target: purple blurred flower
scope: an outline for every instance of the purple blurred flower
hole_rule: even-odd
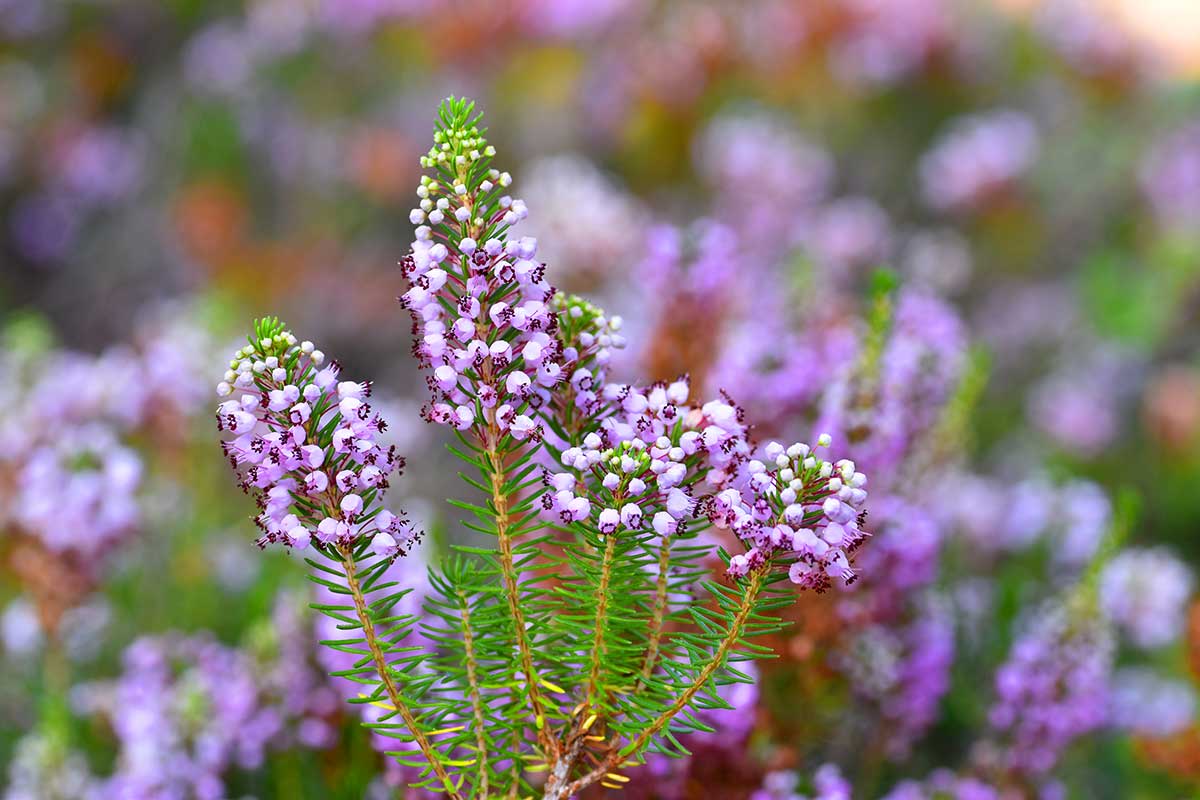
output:
[[[1111,520],[1111,502],[1100,487],[1088,481],[1074,480],[1057,486],[1041,476],[1032,476],[1011,484],[993,478],[966,474],[953,479],[957,489],[939,508],[939,515],[949,530],[957,531],[982,553],[993,554],[1027,549],[1039,541],[1046,541],[1058,567],[1064,568],[1067,578],[1076,573],[1095,553]]]
[[[60,429],[53,439],[37,446],[26,454],[17,474],[16,489],[10,514],[16,525],[30,535],[41,540],[49,550],[60,554],[69,553],[92,566],[137,529],[140,517],[136,496],[141,481],[142,465],[139,457],[119,442],[111,430],[98,424]]]
[[[62,157],[59,179],[73,196],[95,203],[109,203],[128,194],[135,189],[142,177],[144,156],[142,145],[137,133],[110,126],[98,126],[84,129],[67,147]]]
[[[110,687],[94,687],[91,693],[101,695],[94,703],[109,717],[120,746],[113,776],[105,781],[104,796],[170,800],[187,796],[199,800],[217,800],[225,796],[223,775],[232,767],[253,768],[261,765],[265,752],[282,730],[283,721],[278,709],[264,705],[250,658],[203,635],[187,638],[173,634],[163,638],[140,638],[125,651],[123,675]]]
[[[833,662],[848,678],[852,689],[876,708],[883,721],[886,751],[889,757],[898,760],[907,758],[913,745],[936,719],[941,700],[949,688],[950,672],[955,656],[955,629],[953,617],[947,604],[935,595],[914,599],[912,618],[888,624],[874,624],[859,631]]]
[[[890,84],[909,78],[923,68],[937,55],[955,42],[950,9],[942,0],[845,0],[837,5],[849,19],[849,28],[838,35],[830,54],[833,70],[841,79],[854,84]]]
[[[794,244],[778,232],[795,226],[811,215],[826,195],[833,177],[834,163],[825,151],[807,141],[781,121],[765,114],[740,113],[719,116],[709,123],[696,142],[694,160],[714,191],[720,216],[747,234],[747,239],[755,248],[788,247]]]
[[[1142,191],[1159,223],[1170,230],[1185,233],[1200,225],[1200,120],[1192,120],[1160,139],[1144,157],[1140,170],[1140,183]]]
[[[609,29],[645,5],[644,0],[522,0],[520,13],[528,30],[540,35],[566,39],[575,39],[595,35]]]
[[[1095,457],[1111,444],[1121,431],[1122,405],[1126,398],[1122,387],[1130,386],[1134,363],[1130,358],[1104,348],[1089,352],[1064,354],[1069,362],[1034,386],[1029,396],[1028,413],[1033,423],[1065,450],[1079,457]]]
[[[892,233],[890,221],[885,211],[871,198],[851,196],[833,200],[820,209],[800,236],[803,244],[823,273],[836,282],[845,283],[846,273],[858,269],[879,265],[890,257],[892,249]]]
[[[935,209],[959,211],[977,208],[997,193],[1007,190],[1034,163],[1039,149],[1038,132],[1032,119],[1020,111],[999,110],[968,116],[955,121],[920,161],[920,175],[924,199]]]
[[[1106,721],[1114,648],[1111,633],[1101,621],[1066,606],[1056,605],[1042,609],[1012,646],[1007,661],[997,670],[995,681],[996,700],[990,711],[990,721],[995,730],[1005,737],[1004,767],[1034,776],[1043,775],[1055,765],[1064,750],[1078,738],[1099,728]]]
[[[873,474],[894,475],[898,465],[934,426],[957,385],[966,362],[967,339],[964,326],[952,308],[935,297],[905,290],[895,300],[892,324],[879,361],[877,375],[860,375],[859,357],[846,361],[825,391],[814,427],[854,446],[856,456]]]
[[[1099,580],[1099,596],[1102,610],[1136,646],[1147,649],[1165,646],[1179,638],[1185,625],[1187,605],[1195,584],[1191,569],[1166,549],[1131,549],[1120,552],[1104,567]]]
[[[1127,27],[1116,23],[1111,14],[1104,11],[1102,7],[1084,0],[1051,0],[1038,6],[1035,18],[1035,30],[1073,67],[1085,75],[1096,76],[1112,75],[1122,79],[1137,78],[1151,66],[1148,51],[1142,48]]]
[[[750,800],[852,800],[852,787],[835,764],[824,764],[818,768],[813,777],[815,793],[811,796],[799,792],[799,778],[795,773],[782,771],[768,773],[764,778],[762,787],[751,794]]]
[[[1125,668],[1117,671],[1114,675],[1109,708],[1110,724],[1116,728],[1140,736],[1159,738],[1179,733],[1193,724],[1197,703],[1196,690],[1186,682],[1163,677],[1146,668]]]
[[[42,263],[52,263],[63,260],[74,246],[76,238],[83,224],[83,212],[79,200],[61,191],[49,191],[22,197],[10,213],[9,223],[14,242],[20,253],[31,261]]]
[[[530,233],[544,243],[539,246],[539,255],[551,268],[565,286],[613,283],[625,277],[633,265],[635,254],[644,236],[645,221],[636,201],[607,175],[586,159],[575,156],[558,156],[539,159],[527,167],[524,187],[525,200],[540,212],[526,223]]]

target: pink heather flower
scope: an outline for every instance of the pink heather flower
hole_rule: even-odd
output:
[[[652,525],[655,531],[662,536],[668,536],[678,531],[678,521],[668,513],[664,511],[660,511],[654,514]]]
[[[599,513],[597,522],[599,531],[603,534],[611,534],[615,532],[620,522],[619,512],[615,509],[610,508],[606,508]]]

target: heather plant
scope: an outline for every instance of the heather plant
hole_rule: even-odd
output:
[[[273,318],[260,320],[217,389],[226,399],[217,412],[226,454],[259,505],[260,544],[305,551],[312,578],[331,595],[314,607],[336,623],[337,635],[322,644],[354,660],[335,674],[360,686],[355,701],[384,711],[368,728],[396,742],[390,757],[416,771],[415,785],[452,797],[570,797],[596,783],[619,788],[648,754],[685,755],[681,734],[714,731],[714,710],[731,708],[719,687],[752,680],[743,662],[771,654],[751,639],[781,627],[772,612],[794,601],[792,584],[820,591],[855,581],[851,559],[864,540],[865,477],[851,461],[829,459],[830,437],[786,446],[771,442],[756,459],[744,414],[729,397],[695,402],[688,380],[640,385],[612,381],[607,372],[613,349],[622,347],[621,321],[579,297],[561,295],[550,285],[534,239],[512,234],[529,209],[507,192],[513,178],[497,169],[473,102],[451,99],[443,103],[411,217],[417,236],[401,267],[409,287],[400,302],[413,316],[414,353],[430,388],[424,418],[452,430],[470,499],[451,499],[487,546],[459,545],[430,571],[419,616],[404,600],[414,586],[391,579],[389,569],[420,534],[382,499],[405,460],[376,442],[386,423],[371,409],[371,384],[344,379],[339,365]],[[708,526],[729,530],[730,552],[696,538]],[[716,549],[726,574],[714,579],[703,562]]]

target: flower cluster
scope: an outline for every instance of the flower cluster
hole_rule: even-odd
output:
[[[1187,607],[1194,585],[1194,579],[1189,567],[1165,549],[1129,549],[1118,554],[1106,564],[1100,576],[1098,589],[1101,608],[1111,621],[1138,647],[1150,649],[1164,646],[1178,639],[1184,628]]]
[[[16,478],[16,492],[11,510],[12,520],[20,528],[39,538],[50,551],[60,554],[68,552],[94,564],[137,527],[141,517],[136,495],[141,482],[142,462],[138,455],[119,440],[110,427],[98,424],[62,429],[58,436],[31,448]]]
[[[41,335],[25,337],[21,344],[6,345],[0,357],[0,402],[6,410],[0,417],[0,527],[6,539],[5,558],[14,568],[37,613],[38,623],[50,636],[60,632],[63,618],[93,590],[116,554],[143,526],[141,495],[147,470],[145,458],[134,446],[151,441],[158,451],[168,449],[180,437],[180,417],[193,410],[191,389],[199,384],[192,355],[152,346],[139,347],[113,346],[96,356],[51,348]],[[163,392],[162,369],[173,371],[181,365],[188,373],[174,392]],[[187,321],[168,327],[177,334],[197,329]],[[203,359],[203,343],[193,342]]]
[[[1114,649],[1112,634],[1100,620],[1065,606],[1053,606],[1043,611],[1013,645],[1007,661],[996,673],[996,700],[990,711],[991,724],[1009,737],[1003,767],[1035,776],[1044,774],[1054,766],[1064,749],[1076,739],[1105,724]]]
[[[748,549],[730,558],[729,574],[738,578],[772,563],[786,563],[791,582],[823,592],[836,578],[847,585],[857,579],[849,561],[868,535],[862,528],[867,479],[848,459],[832,463],[822,459],[805,443],[796,443],[788,447],[772,441],[764,450],[765,461],[755,459],[746,463],[747,480],[743,489],[724,489],[707,501],[704,509],[714,526],[731,530]],[[819,437],[817,449],[827,448],[831,443],[828,436]]]
[[[698,407],[688,405],[690,386],[685,379],[666,384],[658,383],[644,390],[632,385],[609,383],[602,388],[598,400],[608,414],[601,418],[598,430],[587,434],[580,445],[563,450],[559,461],[571,472],[547,473],[542,505],[548,515],[570,522],[587,521],[594,511],[599,532],[608,535],[622,529],[641,530],[644,520],[660,535],[672,535],[697,510],[692,488],[700,477],[709,490],[717,490],[729,483],[749,449],[739,409],[727,400],[710,401]],[[603,507],[592,509],[594,500]]]
[[[232,768],[253,769],[260,766],[268,754],[294,748],[325,749],[337,741],[340,701],[316,663],[314,630],[304,619],[304,597],[285,591],[276,596],[270,615],[255,623],[241,647],[227,647],[206,634],[190,635],[176,633],[140,638],[124,650],[122,674],[115,680],[81,684],[72,694],[76,711],[105,719],[117,736],[118,754],[112,775],[91,779],[88,792],[46,795],[87,798],[122,797],[173,800],[177,798],[221,798],[227,796],[226,777]]]
[[[216,414],[230,461],[260,505],[261,545],[312,546],[338,566],[317,581],[330,592],[318,608],[328,617],[331,670],[359,686],[369,728],[416,746],[395,755],[401,779],[457,797],[521,791],[528,782],[518,758],[531,751],[547,770],[545,797],[564,800],[596,782],[613,782],[626,761],[648,752],[686,755],[675,734],[708,733],[705,712],[756,698],[754,687],[721,699],[714,686],[754,680],[731,665],[749,659],[745,638],[775,631],[773,585],[787,574],[795,584],[820,591],[856,579],[850,561],[865,539],[866,476],[850,461],[827,462],[805,444],[766,446],[764,460],[754,460],[744,413],[728,396],[695,403],[688,378],[642,385],[609,380],[612,352],[624,344],[620,319],[550,287],[533,238],[508,236],[528,210],[505,192],[512,178],[491,166],[493,156],[469,101],[447,100],[411,217],[417,238],[402,265],[409,287],[399,300],[414,318],[414,353],[431,391],[425,419],[456,428],[462,449],[450,449],[479,476],[460,476],[488,498],[484,504],[455,503],[476,517],[466,525],[496,539],[496,549],[461,548],[485,558],[448,558],[424,586],[410,575],[388,576],[408,529],[376,504],[400,459],[378,443],[382,422],[367,403],[370,385],[340,380],[338,366],[273,320],[261,321],[217,390],[227,398]],[[744,550],[728,560],[730,582],[698,581],[707,547],[674,544],[692,539],[696,519],[728,530]],[[717,602],[699,619],[688,619],[703,591]]]
[[[204,363],[214,350],[190,312],[163,308],[161,318],[173,311],[174,320],[152,318],[139,326],[136,346],[112,346],[96,356],[63,350],[15,349],[0,356],[0,396],[7,411],[0,420],[0,523],[52,553],[88,578],[95,578],[108,555],[128,540],[142,523],[138,497],[146,470],[143,457],[134,447],[136,436],[166,434],[155,440],[169,446],[180,434],[180,420],[199,408],[196,398]]]
[[[217,413],[218,428],[229,436],[223,443],[224,452],[240,476],[243,490],[254,493],[263,512],[255,520],[263,533],[258,544],[279,543],[287,547],[304,548],[314,540],[321,546],[349,547],[365,536],[371,536],[374,552],[387,556],[401,554],[417,534],[402,517],[381,508],[379,502],[391,475],[403,469],[404,461],[392,447],[384,448],[376,440],[387,425],[368,404],[371,384],[339,380],[340,368],[336,362],[325,364],[325,355],[308,341],[300,342],[275,319],[258,323],[255,340],[238,351],[217,391],[222,396],[238,395],[220,404]]]

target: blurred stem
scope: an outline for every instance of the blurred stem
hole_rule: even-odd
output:
[[[57,631],[50,631],[47,635],[47,643],[43,658],[43,674],[44,690],[42,719],[47,731],[65,748],[70,738],[70,707],[68,698],[70,689],[70,667],[65,648]]]

